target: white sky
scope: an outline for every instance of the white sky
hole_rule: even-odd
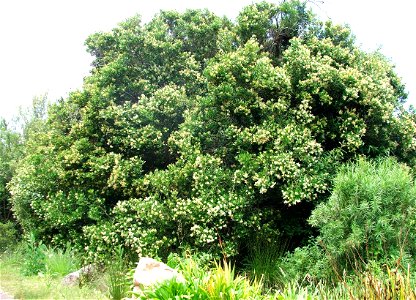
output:
[[[217,14],[235,18],[243,6],[258,1],[248,0],[225,0],[221,1],[189,0],[180,1],[156,0],[147,1],[133,0],[14,0],[0,0],[0,115],[9,120],[15,115],[20,105],[26,106],[30,105],[33,97],[48,92],[49,99],[53,101],[82,86],[83,77],[87,76],[90,69],[91,57],[85,50],[84,41],[91,34],[98,31],[109,31],[120,22],[137,13],[141,15],[144,22],[149,21],[159,10],[174,9],[182,11],[188,8],[207,8]],[[399,75],[403,78],[409,93],[409,102],[416,106],[416,85],[414,73],[416,69],[415,48],[413,39],[416,27],[414,14],[416,3],[411,0],[324,0],[324,3],[315,0],[316,5],[312,5],[315,12],[323,18],[331,17],[335,23],[348,23],[364,49],[373,50],[381,47],[381,52],[392,60]]]

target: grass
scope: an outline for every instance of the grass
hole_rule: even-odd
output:
[[[344,278],[335,285],[322,282],[315,284],[308,284],[304,285],[298,282],[287,283],[284,289],[276,294],[276,299],[338,299],[353,300],[357,299],[378,300],[384,299],[407,300],[416,300],[416,288],[415,281],[410,271],[410,265],[406,270],[400,269],[390,270],[388,267],[384,273],[369,271]]]
[[[47,248],[45,251],[45,267],[46,273],[56,277],[64,276],[72,272],[77,270],[82,266],[76,257],[71,251],[68,245],[65,250],[54,248]]]
[[[279,242],[262,239],[257,239],[252,242],[249,247],[248,255],[244,263],[245,269],[249,276],[252,278],[262,282],[264,289],[271,289],[279,287],[279,282],[281,282],[282,272],[278,266],[278,262],[285,254],[287,250],[287,242],[278,241]]]
[[[60,263],[59,258],[65,257],[64,260],[67,259],[65,252],[58,252],[55,258],[50,249],[49,254],[49,262],[49,272],[41,273],[34,275],[25,276],[22,271],[22,256],[18,253],[4,253],[0,255],[0,283],[2,290],[12,295],[17,299],[109,299],[106,295],[106,285],[103,279],[99,279],[86,285],[81,288],[77,286],[73,287],[62,286],[61,281],[63,277],[62,272],[66,272],[65,270],[68,266],[68,262]]]
[[[415,278],[411,276],[410,265],[408,265],[407,269],[399,268],[391,269],[386,266],[386,271],[382,274],[376,274],[370,270],[360,274],[353,278],[352,284],[346,286],[350,295],[352,295],[358,299],[385,299],[416,300],[416,285]]]
[[[119,247],[115,249],[113,256],[111,260],[107,265],[108,285],[108,292],[111,299],[116,300],[120,300],[128,296],[128,294],[132,280],[128,275],[128,269],[126,263],[124,259],[124,253],[123,248]]]

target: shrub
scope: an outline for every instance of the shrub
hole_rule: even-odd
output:
[[[200,300],[207,299],[263,299],[261,292],[262,288],[261,282],[257,281],[251,281],[244,276],[236,274],[234,267],[224,259],[223,264],[217,263],[212,267],[208,268],[197,263],[201,261],[201,257],[195,256],[195,260],[190,256],[181,259],[179,265],[179,271],[184,275],[186,282],[182,283],[178,282],[174,279],[163,283],[154,287],[150,287],[145,290],[142,299],[196,299]],[[171,256],[170,260],[178,263],[177,256]]]
[[[30,234],[27,240],[23,246],[23,264],[21,270],[24,275],[28,276],[37,274],[46,271],[45,262],[46,257],[45,253],[47,248],[42,242],[37,242],[33,234]]]
[[[72,250],[69,244],[63,249],[55,247],[48,247],[41,241],[37,241],[34,234],[30,234],[26,240],[19,246],[18,254],[23,262],[21,271],[25,276],[35,275],[40,273],[44,273],[52,277],[64,276],[74,271],[80,267],[80,262],[78,258]]]
[[[295,249],[292,253],[288,253],[277,262],[277,267],[280,272],[278,278],[280,286],[295,285],[303,285],[311,283],[316,284],[321,280],[333,278],[334,274],[330,262],[321,247],[312,242],[309,245]]]
[[[13,222],[9,221],[5,222],[0,222],[0,252],[2,252],[8,249],[12,246],[17,242],[17,231]]]
[[[64,276],[74,271],[80,267],[80,263],[68,244],[66,248],[64,249],[48,247],[45,251],[45,269],[47,273],[51,276]]]
[[[379,54],[368,54],[351,44],[351,34],[345,28],[319,24],[298,0],[280,4],[257,4],[244,10],[236,24],[205,11],[163,12],[143,27],[138,18],[129,19],[110,32],[93,34],[87,41],[88,50],[95,56],[94,66],[82,89],[50,107],[45,125],[27,140],[24,154],[9,185],[14,214],[26,232],[33,232],[46,243],[62,245],[69,241],[86,250],[90,259],[102,259],[118,245],[123,245],[130,254],[166,257],[169,252],[187,246],[216,255],[236,256],[250,238],[267,229],[288,235],[297,231],[301,241],[309,234],[305,220],[309,217],[311,204],[322,199],[329,192],[334,166],[363,153],[373,158],[388,152],[405,161],[414,161],[416,128],[414,113],[403,111],[404,89],[391,64]],[[299,28],[290,34],[281,35],[277,28]],[[295,207],[298,223],[287,212],[288,205]]]
[[[357,163],[349,164],[340,169],[335,179],[333,192],[328,202],[322,203],[314,210],[309,222],[320,230],[319,239],[327,254],[340,270],[345,269],[362,269],[367,262],[374,261],[380,264],[386,263],[396,265],[416,254],[416,187],[408,167],[399,163],[390,157],[385,159],[371,162],[361,159]]]

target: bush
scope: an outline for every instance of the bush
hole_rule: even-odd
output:
[[[12,246],[16,244],[17,240],[17,231],[13,222],[9,221],[8,221],[4,223],[0,221],[0,252],[2,252],[8,249]]]
[[[278,279],[281,286],[294,285],[299,285],[303,286],[310,283],[317,284],[320,280],[333,278],[334,274],[330,262],[321,247],[312,242],[310,245],[294,249],[293,253],[288,253],[278,261],[277,266],[280,272]]]
[[[338,173],[335,179],[333,192],[328,202],[320,204],[313,212],[309,222],[320,230],[319,239],[327,254],[340,270],[349,269],[362,270],[367,263],[371,261],[381,264],[396,265],[416,254],[416,196],[416,187],[409,168],[390,158],[373,162],[362,159],[355,163],[344,166]]]
[[[414,112],[404,112],[404,88],[390,63],[379,54],[368,54],[353,45],[349,31],[345,28],[319,24],[299,1],[288,1],[281,4],[257,4],[244,9],[236,24],[205,11],[163,12],[143,27],[138,18],[129,19],[110,32],[93,34],[87,41],[88,50],[95,56],[94,66],[82,89],[50,107],[44,126],[27,140],[24,153],[9,184],[14,214],[25,232],[33,232],[47,244],[64,245],[69,241],[79,249],[84,249],[91,260],[101,260],[120,244],[130,255],[166,257],[168,253],[186,246],[215,255],[237,256],[253,236],[265,231],[281,233],[303,242],[310,235],[306,222],[312,205],[327,195],[336,165],[363,153],[373,158],[388,152],[408,162],[416,156]],[[297,223],[287,211],[296,211]],[[276,28],[285,28],[285,35]],[[289,28],[298,28],[288,35]]]
[[[29,276],[31,275],[35,275],[42,272],[46,271],[45,262],[46,257],[45,253],[48,248],[41,242],[37,242],[33,234],[31,234],[26,241],[23,246],[23,263],[21,271],[22,271],[23,275]]]
[[[36,275],[40,273],[45,274],[51,277],[57,277],[64,276],[76,270],[80,267],[80,261],[71,248],[68,243],[64,249],[55,247],[47,247],[42,241],[38,241],[33,234],[30,234],[27,239],[20,244],[18,250],[15,254],[15,256],[20,258],[21,262],[21,271],[24,276]]]
[[[47,273],[51,276],[64,276],[76,270],[81,266],[77,258],[71,250],[70,246],[67,245],[66,249],[53,248],[49,247],[50,248],[45,249],[45,269]]]
[[[182,283],[175,280],[177,279],[170,280],[156,286],[145,289],[141,299],[193,299],[197,300],[212,299],[266,299],[261,295],[262,287],[261,282],[255,281],[250,281],[244,276],[236,274],[234,267],[231,264],[224,260],[222,264],[217,263],[211,268],[197,264],[205,259],[196,255],[194,260],[192,256],[188,256],[179,260],[179,270],[185,278],[186,282]],[[171,256],[170,261],[177,262],[177,256]]]

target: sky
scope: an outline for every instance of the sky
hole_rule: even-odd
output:
[[[136,14],[140,14],[144,23],[148,21],[161,10],[173,10],[183,11],[188,8],[207,8],[218,15],[234,19],[243,7],[259,0],[231,0],[225,1],[185,0],[181,1],[157,0],[146,1],[136,0],[35,0],[1,0],[0,5],[0,116],[10,120],[17,114],[19,106],[30,106],[33,97],[47,93],[50,102],[67,96],[69,92],[81,88],[84,76],[88,76],[91,66],[92,58],[86,51],[84,42],[91,33],[102,31],[109,31],[122,21]],[[415,72],[416,68],[415,49],[413,38],[416,27],[414,13],[416,6],[416,1],[408,0],[387,1],[383,0],[310,0],[312,9],[322,19],[332,19],[334,23],[348,24],[357,38],[358,43],[366,51],[380,50],[396,67],[396,71],[403,80],[409,94],[408,103],[416,106],[416,83]]]

